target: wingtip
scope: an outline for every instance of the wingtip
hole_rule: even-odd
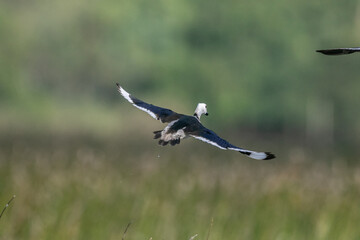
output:
[[[270,160],[275,158],[276,156],[273,154],[269,152],[265,152],[266,156],[267,155],[265,159],[262,160]]]
[[[121,93],[121,89],[122,89],[119,83],[116,83],[117,88],[120,93]]]
[[[316,50],[316,52],[321,53],[325,55],[326,55],[325,51],[323,50]]]
[[[131,97],[130,98],[130,94],[123,89],[120,85],[121,84],[117,83],[116,84],[118,88],[118,92],[126,99],[131,103],[133,104],[134,103]]]

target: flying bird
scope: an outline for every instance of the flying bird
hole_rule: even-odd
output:
[[[169,123],[163,130],[154,131],[154,139],[159,139],[159,145],[165,146],[170,143],[173,146],[180,143],[180,140],[189,137],[189,136],[205,142],[224,150],[234,150],[246,155],[251,158],[259,160],[267,160],[275,158],[275,155],[269,152],[256,152],[237,147],[233,145],[221,138],[215,133],[213,131],[206,128],[201,124],[200,120],[201,114],[208,115],[207,106],[205,103],[198,103],[193,116],[189,115],[180,114],[168,109],[156,106],[145,102],[136,98],[127,92],[117,83],[118,90],[122,96],[137,108],[147,113],[152,117],[164,123]]]
[[[342,55],[351,54],[356,52],[360,52],[360,47],[356,47],[354,48],[340,48],[330,49],[320,50],[316,50],[316,52],[319,52],[326,55]]]

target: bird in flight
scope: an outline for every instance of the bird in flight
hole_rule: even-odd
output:
[[[206,128],[201,124],[200,120],[201,114],[208,115],[207,106],[205,103],[198,103],[193,116],[180,114],[168,109],[156,106],[145,102],[136,98],[127,92],[117,83],[118,90],[122,96],[134,106],[139,109],[147,113],[154,118],[168,124],[163,130],[154,131],[154,139],[159,139],[159,144],[163,146],[169,144],[173,146],[180,143],[180,140],[189,137],[189,136],[205,142],[224,150],[234,150],[246,155],[251,158],[259,160],[267,160],[275,158],[275,155],[269,152],[257,152],[237,147],[233,145],[221,138],[214,132]]]
[[[329,49],[321,50],[317,50],[315,51],[326,55],[342,55],[351,54],[356,52],[360,52],[360,47],[356,47],[354,48],[341,48]]]

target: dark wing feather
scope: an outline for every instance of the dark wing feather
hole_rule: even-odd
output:
[[[316,52],[319,52],[326,55],[340,55],[351,54],[355,52],[359,52],[360,50],[360,48],[337,48],[335,49],[330,49],[320,50],[316,50]]]
[[[259,160],[268,160],[276,157],[272,153],[266,152],[257,152],[240,148],[235,146],[231,144],[227,141],[219,137],[217,134],[210,130],[202,126],[202,127],[197,130],[193,132],[189,133],[189,135],[195,138],[213,145],[224,150],[232,150],[237,151],[248,156],[248,157]]]
[[[131,104],[139,109],[144,111],[148,113],[149,115],[158,120],[161,120],[161,122],[170,122],[179,119],[182,115],[175,112],[169,109],[159,107],[145,102],[134,97],[127,92],[117,83],[116,83],[118,90],[124,98],[128,100]]]

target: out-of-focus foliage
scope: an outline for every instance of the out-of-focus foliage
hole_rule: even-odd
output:
[[[141,1],[58,1],[11,1],[5,0],[0,2],[0,97],[1,115],[6,116],[1,122],[6,126],[18,121],[28,128],[38,121],[59,127],[70,125],[77,121],[79,126],[85,118],[115,126],[114,115],[109,114],[113,105],[124,100],[117,95],[114,83],[119,82],[136,95],[155,104],[171,107],[182,106],[181,110],[191,112],[197,102],[207,102],[213,117],[206,121],[214,125],[256,129],[280,133],[304,133],[305,138],[316,143],[330,138],[329,142],[356,146],[360,141],[360,116],[359,97],[360,81],[359,54],[340,57],[326,57],[314,52],[319,48],[355,46],[360,44],[360,11],[357,1],[240,1],[226,0],[221,2],[200,0],[188,1],[171,0]],[[72,115],[72,123],[65,120],[57,120],[67,114]],[[34,119],[28,125],[23,119]],[[69,113],[68,108],[79,110]],[[92,118],[95,114],[103,117]]]
[[[14,193],[18,196],[0,220],[0,239],[120,239],[128,222],[133,221],[125,239],[188,239],[197,233],[199,239],[205,239],[212,216],[214,221],[210,239],[359,239],[359,205],[360,185],[358,157],[360,138],[360,54],[330,57],[315,53],[316,49],[337,47],[360,46],[360,6],[358,1],[320,0],[309,1],[297,0],[290,1],[143,0],[134,1],[116,0],[95,1],[91,0],[0,0],[0,208]],[[274,152],[278,157],[273,161],[255,161],[233,151],[224,151],[192,139],[185,140],[176,148],[155,146],[151,132],[165,127],[133,107],[116,92],[115,82],[119,82],[131,93],[148,102],[190,114],[198,102],[207,102],[210,116],[202,118],[203,123],[236,145],[254,150]]]
[[[277,160],[271,161],[258,161],[250,160],[233,152],[205,151],[206,147],[197,152],[183,151],[184,146],[175,149],[176,154],[162,148],[132,149],[123,144],[91,142],[87,139],[69,140],[51,140],[43,138],[25,143],[20,141],[14,145],[0,140],[7,148],[1,151],[1,157],[9,161],[0,161],[0,207],[4,205],[14,193],[17,196],[0,220],[0,238],[9,240],[22,239],[26,240],[49,239],[120,239],[127,224],[132,222],[125,239],[133,240],[148,239],[185,240],[198,233],[198,239],[205,239],[209,231],[211,219],[214,219],[209,239],[296,240],[310,239],[329,240],[344,239],[355,240],[360,238],[360,230],[358,226],[360,219],[359,195],[360,191],[359,164],[349,166],[339,162],[328,163],[303,156],[290,156],[286,163]]]

